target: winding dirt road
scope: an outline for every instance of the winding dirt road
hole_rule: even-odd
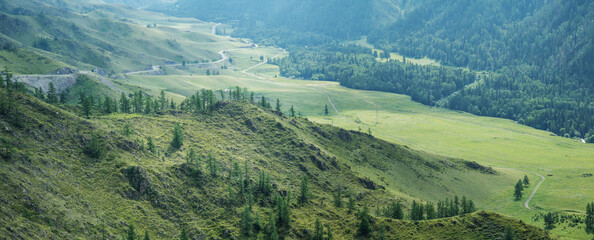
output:
[[[535,173],[529,172],[527,173],[531,173],[540,177],[541,179],[536,185],[535,187],[528,198],[525,202],[524,205],[527,209],[531,210],[535,210],[536,209],[532,209],[529,205],[529,201],[530,202],[537,191],[542,183],[545,181],[545,177],[542,175]]]
[[[530,207],[529,204],[533,197],[536,193],[541,185],[545,180],[545,178],[544,176],[537,173],[532,172],[524,170],[512,168],[502,167],[498,167],[496,168],[506,169],[524,172],[527,173],[539,176],[541,179],[535,186],[531,193],[527,199],[524,203],[524,207],[530,210],[538,211],[540,210],[536,210]]]

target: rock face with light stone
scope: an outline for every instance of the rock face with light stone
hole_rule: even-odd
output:
[[[58,92],[60,92],[75,84],[78,76],[77,74],[68,74],[64,75],[15,75],[14,80],[25,83],[36,88],[40,87],[45,93],[48,90],[50,82],[53,82],[55,87]]]

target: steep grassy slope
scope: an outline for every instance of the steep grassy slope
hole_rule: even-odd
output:
[[[119,72],[126,70],[133,70],[142,69],[149,65],[188,61],[205,61],[218,60],[219,56],[216,49],[208,48],[213,42],[217,42],[219,37],[201,33],[188,33],[170,26],[159,26],[158,21],[179,21],[181,27],[185,23],[200,23],[196,20],[167,17],[157,14],[151,14],[138,10],[129,9],[123,6],[98,5],[74,3],[67,1],[50,5],[36,0],[14,1],[1,0],[0,5],[0,17],[3,21],[0,25],[0,42],[10,42],[17,48],[25,48],[45,56],[79,68],[90,69],[98,67]],[[34,68],[20,70],[24,66],[18,66],[19,73],[46,73]],[[12,57],[5,62],[0,60],[0,65],[6,65],[13,66],[15,61]],[[138,17],[142,15],[140,24],[128,19]],[[10,55],[3,52],[11,49],[3,49],[2,55]]]
[[[289,204],[292,213],[290,229],[281,232],[291,238],[303,238],[311,234],[314,219],[319,218],[332,227],[335,239],[353,238],[357,222],[355,215],[332,205],[332,194],[339,185],[357,199],[357,205],[367,204],[373,207],[395,198],[379,183],[367,178],[356,169],[348,156],[365,149],[360,165],[376,169],[375,163],[389,161],[400,169],[401,173],[410,172],[409,178],[437,183],[446,180],[448,176],[439,176],[439,171],[455,171],[461,179],[470,169],[460,160],[436,157],[411,151],[404,147],[378,140],[366,134],[313,123],[301,118],[285,118],[245,103],[222,102],[211,115],[193,115],[177,112],[167,115],[148,116],[115,114],[87,120],[23,95],[17,95],[17,104],[21,125],[16,127],[7,117],[0,118],[1,131],[4,147],[11,146],[11,157],[6,157],[4,148],[0,171],[0,213],[0,235],[10,238],[38,239],[43,238],[113,238],[122,234],[129,224],[134,224],[139,232],[146,230],[156,239],[169,239],[179,235],[180,229],[185,228],[192,237],[240,237],[240,213],[243,206],[233,169],[235,163],[246,163],[250,183],[255,184],[261,172],[271,175],[273,192],[297,195],[301,176],[308,176],[313,197],[309,204],[301,207],[293,197]],[[486,239],[501,235],[505,226],[512,225],[520,238],[548,238],[544,231],[493,213],[478,213],[450,219],[443,219],[416,223],[405,221],[373,218],[373,226],[385,225],[387,236],[405,238],[405,234],[422,238],[449,238],[454,237]],[[274,213],[271,197],[262,194],[254,196],[253,212],[260,216],[262,224],[266,224],[269,214]],[[185,140],[181,150],[170,150],[171,130],[176,122],[182,126]],[[212,154],[218,165],[218,176],[213,177],[205,166],[208,152]],[[95,142],[104,149],[99,157],[91,157],[86,153]],[[190,148],[195,149],[199,156],[198,165],[186,161]],[[150,136],[157,147],[154,152],[148,151],[145,143]],[[133,133],[127,136],[122,135],[122,130],[128,123]],[[402,181],[404,192],[417,186],[405,186]],[[409,202],[407,198],[399,198],[406,206]],[[482,186],[468,185],[475,190]]]

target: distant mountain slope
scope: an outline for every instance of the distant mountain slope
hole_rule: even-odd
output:
[[[594,2],[578,0],[562,1],[558,0],[548,1],[469,1],[465,0],[445,1],[427,0],[387,29],[371,33],[368,40],[378,47],[402,54],[408,57],[427,57],[438,60],[441,64],[493,72],[486,80],[469,88],[462,88],[444,102],[443,106],[480,115],[508,118],[539,129],[548,130],[562,136],[588,139],[594,143],[594,67]]]
[[[354,38],[366,34],[371,30],[392,23],[396,18],[400,17],[399,0],[329,0],[325,1],[307,0],[300,1],[286,0],[260,0],[248,1],[238,0],[222,1],[206,0],[202,1],[180,0],[167,9],[166,12],[178,16],[190,16],[205,20],[229,22],[233,20],[240,20],[239,24],[243,27],[252,29],[260,24],[259,28],[273,29],[284,36],[286,32],[309,34],[317,34],[334,38]]]
[[[81,1],[85,1],[97,3],[98,3],[120,4],[130,6],[136,8],[144,8],[148,7],[162,4],[167,3],[172,3],[176,1],[174,0],[79,0]]]
[[[183,228],[193,237],[242,238],[241,223],[245,191],[253,192],[251,214],[257,214],[260,226],[266,226],[269,215],[276,214],[274,193],[298,196],[302,176],[310,178],[311,201],[303,207],[294,197],[289,203],[291,214],[290,228],[278,232],[290,239],[306,238],[312,234],[315,219],[319,218],[330,226],[336,239],[354,238],[358,222],[355,213],[334,206],[331,199],[338,189],[343,189],[343,202],[349,195],[354,197],[358,209],[365,205],[384,206],[395,198],[393,193],[356,170],[348,156],[359,156],[358,164],[408,176],[413,181],[437,184],[453,176],[458,180],[473,171],[459,160],[426,156],[374,138],[366,134],[312,123],[300,118],[285,118],[247,103],[221,102],[211,114],[189,114],[177,111],[156,116],[115,114],[87,120],[24,95],[17,94],[14,106],[19,114],[0,118],[2,145],[0,165],[0,209],[1,235],[10,238],[36,239],[43,238],[119,238],[132,223],[140,234],[146,230],[155,239],[175,239]],[[546,231],[494,213],[477,213],[459,217],[417,222],[372,218],[371,227],[386,226],[386,237],[415,237],[491,239],[502,234],[506,226],[511,225],[519,238],[548,239]],[[181,125],[185,140],[180,150],[170,150],[171,130],[177,122]],[[237,184],[239,175],[247,184],[247,190]],[[392,159],[395,168],[386,165],[385,158]],[[451,176],[437,174],[449,171],[459,173]],[[411,199],[398,197],[407,207]],[[196,156],[189,160],[190,149],[195,149]],[[151,153],[147,140],[155,145]],[[364,153],[356,153],[360,147],[367,149]],[[402,185],[405,190],[418,187]],[[473,190],[483,186],[467,185]],[[269,186],[273,194],[265,193]],[[212,169],[218,169],[215,177]]]
[[[2,50],[25,49],[46,56],[54,61],[59,61],[68,65],[91,70],[96,67],[103,68],[109,71],[113,70],[117,72],[142,69],[151,64],[163,64],[164,62],[203,61],[218,59],[217,51],[197,50],[194,44],[203,41],[210,41],[212,36],[196,34],[192,39],[192,44],[168,38],[167,31],[180,31],[166,27],[161,27],[157,30],[140,25],[130,22],[126,17],[126,11],[113,6],[85,4],[69,1],[44,1],[30,0],[16,1],[0,0],[0,42],[10,43],[12,47]],[[32,69],[19,71],[19,73],[32,73]],[[0,61],[0,66],[12,64],[4,64]],[[15,58],[7,61],[16,62]],[[57,69],[47,69],[52,71]]]

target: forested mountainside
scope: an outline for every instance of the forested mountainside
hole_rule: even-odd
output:
[[[428,1],[385,30],[373,32],[368,39],[376,46],[411,57],[428,57],[438,60],[442,64],[492,72],[492,76],[470,88],[463,88],[443,105],[448,107],[481,115],[509,118],[530,126],[551,131],[563,136],[585,138],[594,135],[594,108],[593,104],[594,78],[594,3],[590,1],[571,0],[567,1]]]
[[[232,23],[238,28],[234,35],[252,38],[258,41],[267,42],[271,44],[289,45],[296,44],[317,44],[342,39],[357,38],[380,26],[385,26],[399,18],[401,13],[399,6],[399,1],[389,0],[329,0],[325,1],[307,0],[302,1],[284,0],[265,0],[245,1],[241,0],[221,1],[208,0],[204,1],[182,0],[177,2],[165,10],[161,9],[153,9],[157,11],[162,11],[179,16],[190,16],[205,20]]]

